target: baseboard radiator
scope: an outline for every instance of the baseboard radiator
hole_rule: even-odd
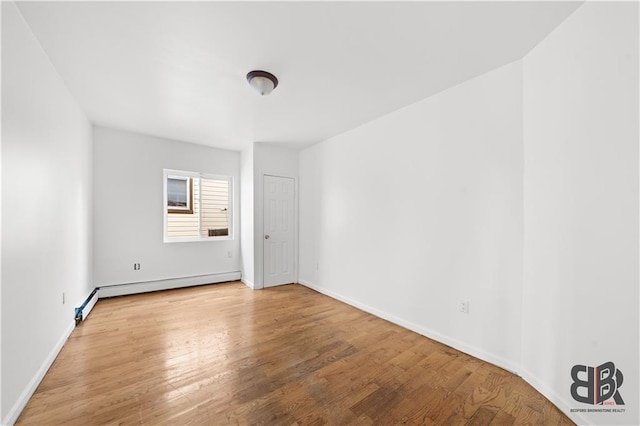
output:
[[[233,271],[229,272],[217,273],[176,278],[172,278],[148,281],[107,285],[101,285],[99,288],[99,297],[104,298],[158,291],[187,287],[217,283],[240,280],[241,276],[241,271]]]
[[[86,318],[97,302],[99,297],[98,296],[99,289],[95,288],[92,292],[82,304],[81,306],[75,309],[75,319],[76,327],[80,323]]]

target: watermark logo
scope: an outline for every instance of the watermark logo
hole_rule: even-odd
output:
[[[620,370],[616,368],[613,362],[607,362],[596,367],[592,367],[583,365],[574,365],[571,370],[571,377],[573,381],[570,389],[572,398],[579,402],[592,405],[624,405],[624,401],[619,390],[623,383],[623,374]]]

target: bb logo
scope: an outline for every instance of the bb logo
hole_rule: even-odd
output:
[[[616,369],[614,363],[608,362],[596,367],[590,367],[583,365],[575,365],[571,370],[571,377],[573,381],[571,388],[571,394],[574,400],[583,403],[595,405],[613,405],[614,403],[608,400],[612,398],[616,405],[624,405],[624,402],[620,394],[619,389],[623,383],[623,375],[621,371]]]

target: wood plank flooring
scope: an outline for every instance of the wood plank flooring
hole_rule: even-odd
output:
[[[315,424],[369,424],[568,425],[573,423],[536,391],[513,374],[296,284],[255,291],[235,282],[100,300],[86,321],[76,328],[17,422],[21,425],[40,424],[88,425],[93,424]]]

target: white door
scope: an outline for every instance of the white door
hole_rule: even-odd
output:
[[[290,178],[271,176],[264,176],[263,184],[264,192],[263,217],[264,223],[263,242],[264,252],[263,250],[264,287],[268,287],[283,284],[293,283],[296,281],[294,264],[295,236],[295,212],[294,208],[295,202],[295,188],[294,179]]]

